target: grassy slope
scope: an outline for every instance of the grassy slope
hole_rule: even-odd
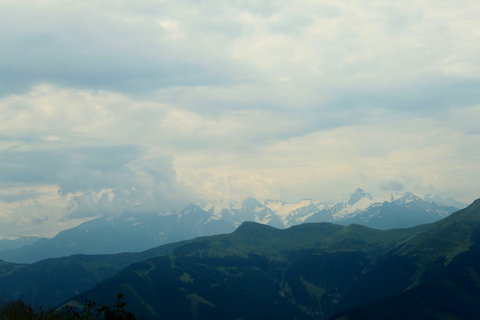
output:
[[[323,318],[343,308],[384,296],[390,292],[380,290],[387,280],[394,291],[403,288],[415,270],[407,260],[382,260],[381,256],[399,243],[419,232],[421,228],[382,231],[356,225],[345,227],[324,223],[299,225],[285,230],[280,230],[254,223],[245,223],[232,234],[201,238],[174,248],[170,255],[151,259],[131,265],[118,275],[76,298],[80,300],[87,298],[111,304],[106,298],[119,291],[126,293],[131,308],[149,318],[186,319],[200,317],[211,319],[260,318]],[[400,277],[392,266],[405,267],[409,272]],[[359,294],[367,287],[375,288],[371,295]],[[380,266],[390,271],[378,273]]]
[[[400,293],[406,294],[412,290],[430,291],[422,287],[437,277],[442,277],[446,266],[454,266],[458,258],[471,251],[475,244],[474,231],[480,229],[480,201],[437,223],[413,228],[382,231],[356,225],[345,227],[324,223],[300,225],[284,230],[254,223],[245,223],[233,234],[204,237],[158,247],[141,253],[93,256],[79,255],[55,259],[49,259],[30,265],[16,265],[0,262],[0,294],[7,298],[25,297],[28,302],[46,307],[57,305],[69,297],[89,289],[102,281],[96,288],[78,296],[76,300],[95,299],[102,303],[112,303],[104,297],[114,297],[117,292],[127,292],[130,306],[148,318],[167,316],[172,319],[184,319],[200,317],[225,319],[242,317],[251,318],[326,318],[337,312],[356,306],[383,300]],[[475,279],[477,272],[475,267],[471,277]],[[104,281],[121,271],[117,276]]]
[[[13,263],[7,262],[0,260],[0,276],[3,275],[8,274],[19,268],[20,268],[24,265],[19,264],[15,264]]]
[[[202,319],[280,319],[285,318],[325,319],[340,311],[367,304],[412,292],[418,292],[426,296],[445,286],[444,297],[437,302],[445,305],[445,300],[455,292],[466,291],[451,277],[456,271],[471,272],[470,279],[477,279],[477,270],[471,259],[464,258],[476,245],[475,234],[480,228],[480,200],[468,207],[437,223],[412,228],[382,231],[355,225],[342,227],[326,223],[298,225],[283,231],[253,223],[245,223],[233,234],[201,238],[175,247],[169,255],[140,262],[130,266],[118,275],[77,298],[92,297],[101,301],[119,290],[128,294],[130,306],[137,312],[142,312],[147,319]],[[469,291],[467,301],[476,301],[475,290],[480,289],[480,284]],[[461,289],[449,291],[452,287]],[[434,308],[432,312],[440,312]]]
[[[435,267],[427,269],[418,285],[376,303],[358,307],[333,318],[338,319],[360,320],[367,319],[446,319],[480,319],[480,202],[478,199],[470,206],[435,224],[424,232],[416,235],[408,242],[398,250],[399,254],[417,257],[418,263],[424,265],[429,261],[436,261]]]
[[[139,253],[129,253],[105,255],[75,255],[67,257],[46,259],[32,264],[16,264],[0,261],[0,295],[4,300],[8,300],[21,298],[35,306],[41,306],[45,308],[53,307],[61,303],[69,297],[89,289],[100,282],[116,274],[129,265],[133,263],[157,256],[166,254],[171,251],[174,246],[183,243],[179,243],[162,246]]]

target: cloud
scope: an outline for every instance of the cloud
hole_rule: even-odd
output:
[[[0,34],[0,115],[0,216],[20,231],[20,221],[43,221],[44,230],[66,225],[72,218],[111,214],[124,210],[153,210],[180,205],[180,199],[194,199],[191,189],[205,197],[254,196],[295,200],[306,197],[335,201],[360,186],[372,192],[383,192],[381,185],[395,178],[409,191],[449,193],[467,202],[478,196],[479,131],[480,103],[480,60],[479,21],[474,12],[480,11],[480,3],[452,1],[408,1],[389,3],[378,2],[284,1],[146,1],[127,2],[86,0],[78,3],[49,0],[28,3],[7,0],[0,3],[0,28],[10,31]]]
[[[153,7],[145,1],[136,8],[128,5],[118,5],[113,2],[101,4],[87,1],[81,5],[62,5],[55,1],[25,4],[8,1],[3,5],[0,15],[3,29],[12,31],[0,37],[0,45],[5,48],[0,55],[0,65],[3,71],[0,78],[4,93],[27,89],[33,85],[44,82],[81,88],[96,88],[135,93],[147,92],[160,87],[222,84],[231,83],[242,71],[234,64],[225,62],[223,48],[219,47],[214,52],[204,41],[205,37],[193,30],[182,31],[185,24],[181,21],[169,25],[177,24],[179,28],[166,28],[168,24],[162,23],[165,19],[174,21],[179,10],[184,9],[183,14],[189,16],[195,13],[180,3],[177,8],[170,8],[160,3]]]
[[[61,147],[23,151],[11,150],[0,152],[0,177],[4,185],[17,185],[19,189],[23,185],[58,185],[58,194],[69,199],[67,219],[113,214],[119,214],[125,212],[156,212],[180,207],[189,203],[192,199],[192,194],[177,181],[176,175],[169,157],[149,157],[144,149],[136,145],[116,145],[77,147],[69,147],[65,145]],[[38,198],[39,194],[29,192],[24,189],[23,194],[5,195],[0,195],[0,200],[8,202],[17,202],[27,199]]]
[[[342,3],[299,1],[293,6],[289,1],[280,1],[270,4],[260,4],[255,1],[238,3],[230,2],[221,4],[215,1],[194,2],[190,1],[161,2],[139,1],[134,5],[112,1],[86,1],[76,5],[51,0],[26,4],[16,1],[2,1],[0,16],[3,29],[11,31],[0,36],[0,44],[4,50],[0,53],[1,81],[4,94],[29,88],[40,83],[48,83],[68,87],[99,89],[143,95],[162,88],[183,87],[225,87],[248,84],[253,87],[267,83],[273,90],[276,83],[287,83],[298,88],[308,87],[312,90],[322,88],[328,91],[340,86],[354,87],[367,83],[372,87],[379,85],[404,83],[420,78],[457,77],[475,78],[478,73],[478,35],[470,30],[478,30],[478,20],[469,13],[478,11],[479,5],[471,1],[460,6],[454,1],[426,2],[409,1],[380,6],[374,1]]]
[[[15,185],[10,186],[1,186],[2,199],[0,201],[0,234],[4,236],[30,236],[28,235],[52,236],[64,229],[73,227],[84,221],[80,219],[73,219],[66,221],[60,221],[65,215],[65,209],[69,201],[64,197],[59,196],[57,192],[58,187],[53,185],[31,186],[33,185]]]
[[[3,148],[0,175],[5,183],[51,183],[60,185],[64,194],[86,193],[77,197],[85,210],[93,213],[93,206],[103,204],[105,212],[112,212],[106,207],[119,208],[120,202],[112,200],[111,191],[118,185],[117,193],[127,192],[129,185],[140,189],[141,182],[138,178],[147,167],[148,159],[165,159],[166,172],[171,172],[167,165],[174,163],[177,180],[206,197],[217,194],[222,196],[252,193],[263,197],[339,199],[359,186],[374,190],[388,177],[407,177],[413,179],[403,187],[411,191],[433,191],[429,186],[437,186],[435,192],[455,192],[448,180],[466,178],[478,159],[474,150],[478,140],[475,119],[479,111],[476,105],[463,106],[454,100],[440,111],[429,105],[424,109],[412,112],[408,109],[395,111],[382,108],[389,100],[373,109],[338,107],[336,112],[322,106],[312,110],[241,108],[225,110],[214,113],[210,110],[199,112],[187,108],[173,99],[146,100],[105,91],[67,89],[43,85],[24,95],[8,96],[1,100],[2,124],[8,134],[0,138]],[[239,93],[231,89],[214,93],[207,89],[203,94],[217,94],[228,106],[235,100],[227,95]],[[466,202],[475,196],[473,192],[457,192]],[[240,96],[249,97],[246,88]],[[165,154],[173,155],[172,160],[166,160]],[[178,96],[184,96],[185,91],[177,91]],[[474,191],[475,185],[473,181],[469,188]]]
[[[108,172],[96,170],[90,167],[76,168],[69,168],[67,172],[62,172],[59,192],[63,194],[73,193],[69,206],[68,218],[74,218],[113,214],[120,214],[126,212],[157,212],[181,208],[194,200],[193,195],[187,188],[177,181],[175,173],[169,158],[160,158],[150,159],[142,157],[122,164],[122,167],[117,170]],[[85,180],[79,185],[74,182],[79,179]]]
[[[380,189],[384,191],[391,191],[398,192],[403,190],[403,185],[400,181],[391,179],[393,180],[391,180],[383,181],[380,185]]]
[[[358,86],[354,88],[346,88],[331,95],[331,99],[327,103],[334,109],[340,109],[347,110],[351,113],[352,117],[365,117],[370,115],[371,110],[382,110],[397,113],[407,113],[422,116],[428,116],[437,117],[436,112],[448,110],[451,108],[460,108],[475,105],[480,99],[480,80],[473,78],[461,78],[445,76],[436,78],[418,79],[402,85],[369,87],[362,86]],[[342,118],[350,120],[348,116]]]
[[[139,157],[142,152],[138,146],[130,145],[122,145],[120,146],[70,147],[66,146],[42,149],[24,150],[9,149],[0,152],[0,179],[4,184],[15,183],[50,184],[59,183],[62,191],[66,193],[71,193],[84,188],[84,186],[95,187],[90,182],[87,175],[82,178],[81,169],[85,169],[90,172],[101,172],[106,175],[112,172],[116,172],[127,163]],[[78,176],[72,178],[64,174],[70,170],[78,172]]]
[[[65,89],[47,85],[40,85],[24,95],[12,95],[0,100],[0,109],[3,116],[0,121],[9,134],[0,137],[0,141],[17,149],[21,145],[57,145],[72,143],[79,145],[97,140],[120,144],[140,142],[145,145],[152,147],[159,145],[170,151],[181,149],[185,150],[200,149],[204,150],[221,148],[244,149],[275,140],[304,133],[307,121],[301,113],[296,115],[291,112],[279,112],[262,108],[244,109],[239,108],[215,113],[184,109],[175,102],[162,99],[158,102],[132,98],[124,95],[103,91]],[[230,92],[220,94],[226,98]],[[229,99],[224,103],[228,104],[234,101]],[[175,94],[182,97],[182,91]]]
[[[46,193],[41,192],[31,189],[20,188],[12,190],[12,188],[9,188],[5,189],[1,189],[0,192],[0,201],[8,203],[11,203],[23,201],[31,199],[36,199],[44,195]]]
[[[236,153],[237,157],[220,153],[200,156],[190,159],[178,159],[176,166],[181,176],[191,177],[197,186],[203,186],[220,194],[235,193],[230,190],[239,185],[239,181],[251,189],[252,193],[289,200],[297,200],[305,197],[324,200],[342,200],[344,195],[361,186],[373,193],[386,193],[379,186],[385,182],[386,177],[400,177],[404,190],[419,192],[449,195],[467,202],[477,197],[476,179],[480,178],[474,169],[480,160],[478,153],[473,145],[479,141],[480,137],[475,134],[468,134],[458,129],[455,124],[447,124],[439,119],[402,117],[385,118],[380,115],[372,118],[370,122],[316,132],[274,142],[249,154]],[[245,191],[237,187],[240,192]],[[261,181],[269,183],[257,183]]]
[[[139,146],[133,145],[118,145],[114,146],[101,146],[87,147],[69,150],[65,154],[65,166],[56,172],[57,181],[59,186],[59,191],[61,194],[74,193],[87,190],[98,191],[105,188],[111,188],[120,182],[123,178],[121,173],[127,165],[142,156],[144,152]]]

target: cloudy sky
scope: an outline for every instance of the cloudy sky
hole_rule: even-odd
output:
[[[142,0],[136,1],[0,0],[0,235],[50,235],[90,217],[127,211],[154,211],[176,208],[193,201],[254,196],[260,199],[277,198],[293,201],[304,198],[337,201],[359,186],[374,194],[407,191],[446,195],[467,203],[480,196],[480,2],[471,0],[342,1],[302,0],[165,1]]]

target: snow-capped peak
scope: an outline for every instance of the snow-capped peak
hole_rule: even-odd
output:
[[[422,201],[422,198],[410,192],[407,192],[403,194],[403,196],[393,201],[393,202],[397,203],[406,204],[419,201]]]
[[[227,200],[221,199],[215,202],[201,207],[210,214],[209,221],[214,220],[219,220],[226,221],[236,227],[245,221],[254,221],[272,225],[276,227],[287,227],[306,222],[334,222],[347,220],[359,215],[370,208],[374,209],[388,203],[393,203],[401,207],[409,208],[416,207],[426,208],[424,195],[407,192],[408,193],[395,193],[390,195],[386,194],[373,196],[362,189],[358,188],[343,201],[336,204],[328,204],[317,200],[305,199],[295,202],[289,202],[281,200],[271,200],[259,201],[251,197],[243,200]]]
[[[219,199],[219,200],[202,205],[202,209],[212,214],[212,219],[213,219],[217,220],[222,218],[222,212],[225,210],[237,210],[242,208],[242,202],[237,200]]]
[[[289,226],[300,223],[304,222],[308,218],[320,210],[325,208],[327,206],[319,201],[310,199],[305,199],[298,202],[290,203],[278,200],[266,200],[265,205],[277,215],[285,226]]]
[[[351,194],[349,200],[348,199],[348,204],[351,206],[355,204],[359,201],[365,198],[369,200],[373,200],[372,196],[368,193],[363,190],[364,189],[358,188]]]

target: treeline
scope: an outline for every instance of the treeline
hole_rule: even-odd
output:
[[[85,301],[83,308],[79,310],[67,306],[58,310],[50,310],[46,311],[40,310],[36,310],[30,305],[21,300],[18,300],[2,303],[0,307],[0,320],[141,320],[132,313],[125,310],[126,304],[123,300],[124,296],[123,294],[118,294],[116,303],[112,305],[99,305],[92,301]]]

